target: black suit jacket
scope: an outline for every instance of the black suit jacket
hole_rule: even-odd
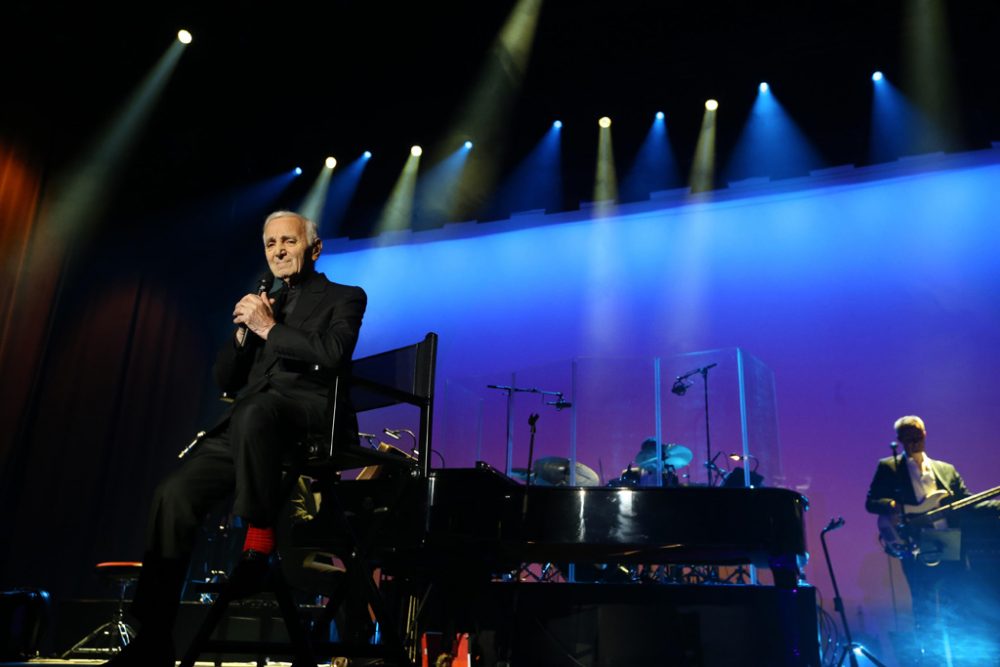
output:
[[[882,458],[879,462],[868,492],[866,502],[866,511],[877,514],[888,514],[892,512],[891,501],[896,500],[897,506],[903,504],[916,505],[917,501],[907,466],[907,458],[905,454],[899,457],[899,467],[893,457]],[[945,462],[931,459],[931,467],[938,488],[949,491],[952,495],[946,502],[949,502],[970,496],[970,494],[963,480],[953,465]]]
[[[270,331],[266,341],[249,332],[246,346],[239,348],[231,341],[220,352],[213,370],[217,383],[225,393],[236,396],[236,404],[243,397],[263,391],[275,392],[296,400],[308,410],[310,432],[329,433],[330,420],[336,415],[335,437],[338,442],[355,442],[357,438],[357,421],[350,403],[348,385],[351,358],[356,344],[367,302],[366,294],[361,288],[333,283],[321,273],[313,273],[305,279],[293,311],[283,323],[276,324]],[[211,431],[222,428],[228,419],[228,413]]]

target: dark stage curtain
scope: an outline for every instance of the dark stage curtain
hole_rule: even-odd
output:
[[[210,412],[221,410],[208,378],[218,330],[206,325],[199,300],[189,294],[190,286],[163,279],[161,270],[123,243],[74,248],[76,256],[68,258],[54,235],[47,232],[40,204],[41,179],[9,152],[0,153],[0,239],[3,253],[2,330],[0,365],[3,398],[0,409],[0,588],[37,585],[62,598],[90,595],[101,590],[92,568],[97,561],[140,559],[146,511],[155,483],[177,463],[176,454],[211,419]]]

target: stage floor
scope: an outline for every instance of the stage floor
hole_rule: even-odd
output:
[[[73,665],[102,665],[107,659],[71,659],[67,660],[48,658],[46,659],[33,659],[27,662],[0,662],[1,667],[41,667]],[[196,661],[196,667],[256,667],[257,661],[245,662],[225,661],[218,663],[211,661]],[[269,661],[268,667],[290,667],[291,662]],[[320,663],[321,667],[330,663]]]

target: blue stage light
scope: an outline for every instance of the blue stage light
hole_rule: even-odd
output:
[[[871,76],[872,81],[877,82],[881,81],[883,78],[883,73],[880,71],[875,71]]]
[[[664,112],[660,111],[656,112],[655,116],[657,120],[663,120],[665,116]]]
[[[302,175],[303,171],[300,166],[299,167],[295,167],[293,171],[296,176]]]
[[[464,148],[468,150],[472,148],[473,147],[473,143],[468,140],[464,142]]]
[[[367,151],[364,151],[363,156],[365,159],[369,159],[373,156],[372,155],[371,151],[365,150]]]
[[[761,82],[759,85],[758,89],[760,93],[767,93],[769,89],[769,84],[765,82]]]
[[[560,129],[563,125],[562,121],[558,120],[557,120],[553,122],[553,127],[557,129]]]

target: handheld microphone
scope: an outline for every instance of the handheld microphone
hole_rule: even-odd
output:
[[[256,294],[261,295],[269,293],[274,283],[274,276],[269,269],[260,275],[257,283]],[[243,332],[238,336],[237,347],[242,350],[245,346],[249,333],[248,327],[244,324],[239,324],[238,331]]]

